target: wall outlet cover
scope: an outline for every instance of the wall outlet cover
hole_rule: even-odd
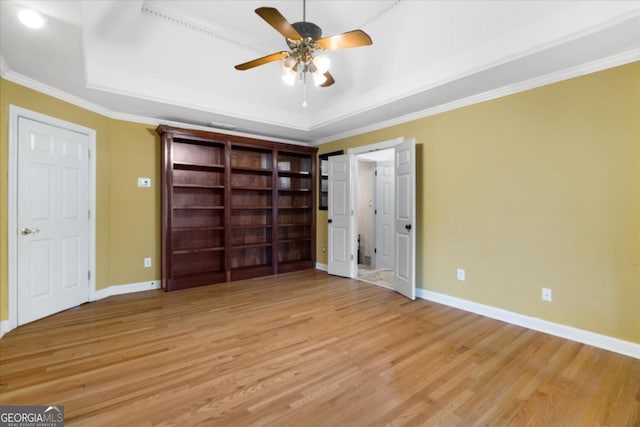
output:
[[[465,281],[465,270],[463,269],[457,269],[457,280],[460,281]]]
[[[149,178],[140,177],[139,179],[138,177],[138,187],[147,187],[145,188],[151,187],[151,179]]]

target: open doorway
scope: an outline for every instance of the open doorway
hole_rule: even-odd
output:
[[[328,157],[328,274],[353,278],[358,278],[358,216],[357,197],[359,184],[357,155],[393,148],[393,162],[387,173],[394,178],[389,184],[388,201],[393,210],[388,215],[393,219],[386,229],[387,233],[388,250],[383,253],[394,254],[391,260],[393,281],[392,289],[412,300],[415,300],[415,217],[415,139],[397,139],[349,149],[346,155]],[[385,237],[384,227],[374,227],[375,237],[370,237],[370,242],[377,242],[371,260],[376,259],[376,268],[382,265],[380,239]],[[382,161],[376,161],[378,173]],[[372,207],[375,211],[375,200],[372,196]],[[380,209],[377,214],[374,218],[380,218]],[[376,184],[377,189],[385,186]],[[385,197],[375,197],[381,201]],[[372,187],[371,197],[375,192]],[[364,203],[368,203],[368,199],[364,199]]]
[[[356,203],[357,221],[357,259],[358,265],[357,276],[360,280],[386,287],[393,288],[394,280],[395,251],[394,246],[394,216],[395,212],[394,199],[394,149],[385,149],[357,155],[357,179],[355,184],[357,199]]]

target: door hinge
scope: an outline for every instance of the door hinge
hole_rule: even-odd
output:
[[[91,152],[92,151],[88,150],[88,159],[91,159]]]
[[[377,176],[378,175],[378,171],[376,170],[375,169],[374,175]]]
[[[354,258],[354,256],[352,253],[351,255],[351,259],[353,262]]]
[[[352,208],[351,212],[351,216],[354,216],[354,211]]]
[[[374,209],[374,214],[377,215],[377,209]]]
[[[377,248],[374,248],[374,253],[377,253]]]
[[[88,274],[88,280],[92,279],[91,278],[91,272],[89,269]]]
[[[88,210],[88,219],[91,219],[91,210]]]

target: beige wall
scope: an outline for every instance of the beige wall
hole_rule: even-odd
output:
[[[384,141],[401,136],[415,138],[417,143],[417,287],[638,343],[640,336],[640,62],[631,64],[357,136],[322,145],[319,154]],[[318,262],[327,263],[327,256],[320,249],[327,246],[326,211],[318,211]],[[541,287],[553,288],[553,303],[541,302]],[[466,269],[466,282],[457,282],[455,272],[458,267]]]
[[[11,104],[91,128],[96,130],[97,165],[96,224],[96,288],[101,289],[109,286],[155,280],[160,278],[160,169],[159,138],[152,127],[108,118],[0,78],[0,320],[7,320],[8,252],[7,190],[8,186],[8,109]],[[150,177],[154,186],[150,189],[137,188],[137,177]],[[153,257],[153,268],[143,268],[143,257]]]
[[[417,285],[422,288],[615,337],[640,343],[640,142],[640,63],[635,63],[320,146],[320,154],[405,136],[417,138]],[[0,78],[0,320],[7,320],[7,134],[8,104],[13,104],[97,130],[97,288],[159,279],[160,242],[159,141],[152,127],[113,120],[7,81]],[[326,211],[318,211],[318,262],[326,263],[326,254],[319,249],[327,246]],[[540,288],[552,287],[555,301],[544,304],[540,299]],[[152,190],[135,187],[138,176],[152,177]],[[467,282],[455,281],[455,268],[466,268]],[[142,258],[152,255],[155,265],[149,269],[142,268]]]

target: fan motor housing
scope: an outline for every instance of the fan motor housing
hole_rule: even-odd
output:
[[[320,39],[322,35],[322,31],[320,27],[313,23],[304,21],[305,22],[298,22],[291,24],[300,35],[301,35],[303,39],[310,38],[314,40]]]

